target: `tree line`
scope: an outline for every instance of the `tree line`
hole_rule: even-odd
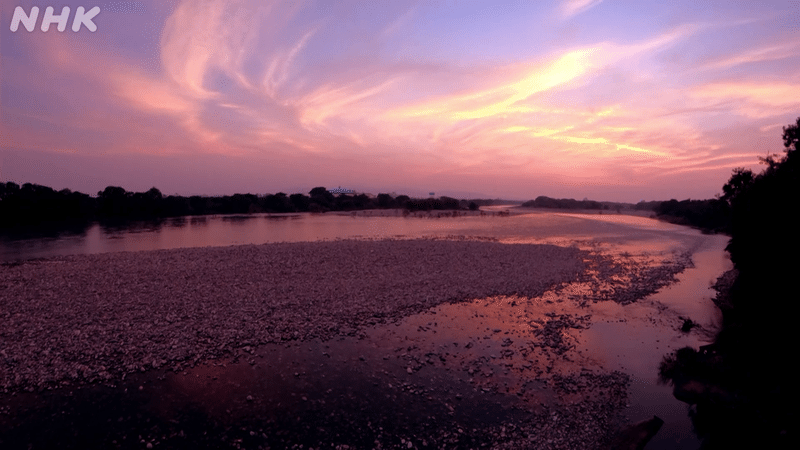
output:
[[[540,196],[535,199],[524,202],[521,206],[528,207],[573,210],[596,210],[600,211],[613,210],[619,212],[623,210],[646,211],[652,211],[657,218],[673,223],[695,227],[710,232],[730,233],[732,214],[730,206],[730,197],[719,197],[711,199],[697,200],[688,199],[680,201],[673,199],[666,201],[642,201],[636,204],[628,203],[604,202],[592,200],[558,199],[545,196]]]
[[[545,196],[538,196],[537,198],[525,202],[520,206],[527,207],[559,209],[581,209],[606,210],[610,207],[600,202],[592,200],[559,199],[552,198]]]
[[[800,268],[800,215],[800,117],[795,123],[783,128],[784,154],[759,158],[766,167],[759,173],[741,168],[734,169],[720,196],[708,204],[710,209],[719,208],[719,214],[727,216],[730,239],[727,248],[735,270],[727,274],[716,300],[723,313],[723,323],[713,344],[697,349],[686,347],[665,358],[660,369],[662,379],[674,384],[676,397],[696,406],[692,419],[705,449],[742,448],[799,448],[797,403],[800,399],[793,356],[796,352],[797,304],[797,275]],[[671,206],[681,208],[680,202]],[[688,204],[686,212],[694,205]]]
[[[158,189],[154,187],[144,192],[133,192],[117,186],[108,186],[94,197],[87,194],[66,189],[59,190],[36,184],[26,183],[21,186],[12,182],[0,183],[0,227],[81,222],[96,220],[134,220],[199,215],[344,211],[399,208],[414,211],[477,209],[483,205],[493,204],[493,200],[463,200],[447,197],[417,199],[404,195],[393,196],[384,192],[374,197],[363,194],[343,194],[335,195],[323,187],[315,187],[307,195],[299,193],[288,195],[282,192],[264,195],[248,194],[238,194],[221,196],[196,196],[165,195]]]
[[[667,201],[660,202],[652,208],[658,218],[673,223],[695,227],[712,232],[729,233],[731,225],[731,211],[730,204],[727,200],[720,198],[696,200],[689,199],[680,201],[674,199]]]

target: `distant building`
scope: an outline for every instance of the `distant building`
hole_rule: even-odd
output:
[[[340,187],[336,188],[329,189],[328,191],[332,194],[354,194],[355,192],[354,190],[343,188]]]

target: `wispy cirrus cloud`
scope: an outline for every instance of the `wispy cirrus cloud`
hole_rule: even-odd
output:
[[[722,81],[705,84],[697,87],[692,91],[692,95],[701,102],[710,102],[715,105],[724,104],[728,110],[735,111],[744,116],[759,118],[800,111],[800,99],[796,95],[800,86],[800,76],[794,80],[786,81],[771,80],[755,81]]]
[[[574,16],[582,13],[600,4],[604,0],[565,0],[561,5],[561,13],[564,18],[570,18]]]
[[[14,147],[100,155],[178,155],[193,160],[205,154],[236,162],[225,174],[234,178],[264,163],[263,172],[290,179],[318,177],[317,185],[342,174],[395,189],[408,182],[439,189],[447,183],[480,185],[493,193],[522,197],[533,190],[547,195],[585,196],[584,187],[609,193],[647,186],[656,193],[653,183],[685,191],[702,189],[710,196],[724,182],[725,166],[758,164],[753,155],[774,144],[780,147],[780,129],[800,108],[795,94],[800,86],[800,48],[775,29],[771,11],[739,12],[731,5],[722,20],[707,12],[678,14],[668,27],[644,13],[633,28],[588,14],[582,15],[580,24],[564,22],[601,4],[596,0],[559,2],[557,12],[516,3],[489,8],[484,4],[466,2],[447,9],[421,3],[399,5],[312,1],[186,0],[151,21],[158,34],[151,48],[137,48],[138,24],[132,23],[156,9],[152,1],[145,14],[117,19],[113,26],[100,22],[95,34],[4,34],[3,115],[0,129]],[[515,20],[542,23],[547,32],[520,37],[510,31]],[[724,38],[752,33],[760,30],[758,41]],[[476,37],[499,45],[472,49]],[[129,34],[116,33],[127,26]]]
[[[774,45],[770,45],[738,52],[713,59],[702,63],[698,68],[702,70],[713,70],[726,69],[745,64],[758,63],[768,61],[775,61],[800,56],[800,44],[793,42]]]

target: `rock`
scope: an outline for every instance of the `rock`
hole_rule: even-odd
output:
[[[178,249],[54,257],[41,263],[4,267],[0,272],[1,297],[16,299],[4,307],[4,325],[4,332],[16,338],[4,343],[3,358],[8,370],[0,371],[0,389],[14,389],[42,381],[51,387],[74,379],[86,384],[107,371],[112,381],[128,373],[175,365],[178,360],[193,365],[254,351],[254,345],[330,338],[343,335],[364,336],[362,328],[374,322],[376,308],[382,317],[401,318],[418,313],[446,301],[458,301],[505,293],[536,297],[553,285],[571,280],[585,265],[580,249],[548,245],[415,239],[401,240],[314,242]],[[69,360],[54,365],[46,352],[30,350],[50,347],[53,336],[62,339],[48,354],[68,355]],[[114,346],[123,350],[109,362],[105,336],[114,336]],[[202,304],[202,310],[190,315],[179,314],[186,304]],[[389,276],[402,281],[387,287],[371,281]],[[232,296],[230,280],[251,280]],[[302,270],[285,270],[286,261],[303,261]],[[484,276],[491,267],[510,267],[496,276]],[[363,255],[362,265],[350,265],[353,253]],[[84,366],[73,378],[72,362]],[[149,310],[146,318],[138,316],[143,304]],[[435,282],[426,281],[434,271],[438,275]],[[58,302],[50,301],[53,292],[58,292]],[[530,273],[537,273],[536,283],[531,283]],[[459,279],[475,280],[465,286]],[[307,273],[317,274],[312,282]]]
[[[691,405],[699,402],[705,395],[709,387],[705,383],[695,380],[688,380],[674,386],[673,393],[676,399]]]
[[[617,436],[606,449],[609,450],[643,450],[646,445],[657,433],[663,425],[663,420],[654,415],[652,419],[646,420],[630,426],[617,435]]]

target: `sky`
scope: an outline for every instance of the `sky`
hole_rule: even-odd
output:
[[[166,194],[306,193],[315,186],[351,188],[361,192],[527,200],[540,196],[618,201],[713,198],[737,166],[762,170],[757,157],[782,152],[782,128],[800,117],[800,1],[649,1],[645,0],[479,1],[322,1],[206,0],[121,2],[0,0],[0,180],[35,183],[94,194],[110,184],[139,192],[154,186]],[[71,8],[65,30],[40,30],[47,6]],[[34,31],[11,31],[14,12],[19,5],[27,15],[35,5],[41,9]],[[76,8],[101,8],[92,21],[96,28],[71,31]]]

